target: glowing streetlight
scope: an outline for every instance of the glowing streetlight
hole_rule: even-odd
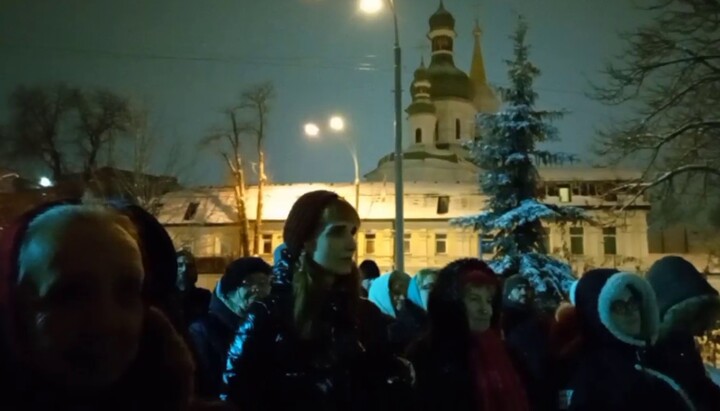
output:
[[[317,137],[319,136],[320,130],[320,129],[316,124],[312,123],[308,123],[304,125],[304,131],[306,135],[307,136],[312,138]]]
[[[329,127],[334,131],[343,131],[345,128],[345,122],[343,118],[339,116],[334,116],[330,118],[329,123]]]
[[[374,14],[379,12],[383,9],[384,3],[383,5],[384,0],[361,0],[359,3],[359,9],[364,13],[370,14]]]
[[[46,187],[44,188],[50,187],[53,185],[51,180],[47,177],[41,177],[39,181],[39,185],[42,187]]]

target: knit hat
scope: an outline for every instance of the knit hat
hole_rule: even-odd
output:
[[[656,293],[659,307],[660,317],[663,321],[663,334],[678,326],[687,327],[691,321],[700,325],[698,331],[712,326],[720,316],[720,298],[717,291],[709,284],[703,276],[689,261],[677,256],[667,256],[655,262],[646,274],[646,278]]]
[[[220,281],[220,291],[225,294],[240,287],[242,283],[248,275],[255,273],[265,273],[268,277],[272,275],[272,267],[260,257],[243,257],[233,261],[226,267],[225,272]]]
[[[286,220],[283,231],[283,239],[289,253],[293,259],[297,259],[302,251],[304,245],[307,241],[311,240],[327,206],[341,197],[338,194],[330,191],[322,190],[318,190],[303,194],[293,205]]]

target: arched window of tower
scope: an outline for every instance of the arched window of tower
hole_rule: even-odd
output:
[[[439,141],[439,123],[437,120],[435,124],[434,137],[434,141],[437,142]]]
[[[455,126],[456,130],[455,131],[456,136],[456,140],[460,140],[461,138],[461,123],[460,119],[456,119]]]
[[[417,143],[421,143],[422,141],[422,132],[421,128],[417,128],[415,131],[415,142]]]

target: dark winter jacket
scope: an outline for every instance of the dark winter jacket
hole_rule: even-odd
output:
[[[714,384],[707,374],[699,351],[696,347],[692,332],[702,333],[712,327],[720,315],[720,299],[717,292],[691,263],[679,257],[671,256],[659,260],[650,268],[646,277],[656,293],[661,317],[661,330],[658,342],[649,352],[648,360],[652,367],[670,376],[686,389],[691,399],[700,411],[720,409],[720,387]]]
[[[218,398],[222,384],[222,375],[225,369],[227,353],[242,318],[230,310],[215,293],[213,293],[208,313],[191,325],[189,331],[195,354],[197,366],[196,391],[201,398]]]
[[[18,364],[0,370],[3,383],[0,396],[3,410],[21,410],[25,411],[44,410],[91,410],[95,411],[160,410],[186,410],[190,408],[193,385],[193,363],[189,350],[166,318],[157,310],[151,309],[147,311],[138,357],[122,379],[105,392],[69,394],[61,385],[52,381],[38,380],[36,376],[29,374],[26,368]]]
[[[357,297],[331,292],[321,310],[319,327],[322,331],[322,338],[311,341],[300,339],[292,324],[292,274],[277,268],[271,296],[251,304],[246,318],[238,329],[229,351],[221,398],[234,403],[242,410],[268,410],[309,409],[318,411],[343,410],[396,410],[408,400],[398,395],[408,394],[411,373],[405,364],[392,355],[386,334],[387,320],[370,301],[359,299],[356,320],[347,315],[347,302]]]
[[[543,313],[528,307],[505,304],[502,320],[506,345],[515,362],[521,370],[526,384],[531,405],[533,410],[557,410],[557,389],[551,376],[555,371],[549,346],[549,333],[552,326],[552,320]]]
[[[626,411],[645,409],[654,409],[672,411],[695,410],[694,406],[689,402],[686,392],[671,378],[655,369],[649,368],[645,359],[645,349],[656,340],[659,323],[655,294],[648,283],[639,276],[612,270],[601,269],[588,272],[579,280],[575,297],[580,326],[584,336],[579,365],[570,385],[571,391],[570,410],[587,411],[603,410]],[[612,319],[610,308],[613,301],[627,298],[628,293],[639,295],[641,300],[641,317],[645,334],[642,338],[629,335],[623,332]]]
[[[194,322],[207,314],[208,312],[212,296],[211,292],[205,289],[196,287],[192,287],[182,294],[183,315],[186,324],[190,325]]]

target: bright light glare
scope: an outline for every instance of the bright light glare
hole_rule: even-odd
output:
[[[305,124],[304,129],[305,134],[309,137],[315,137],[319,136],[320,130],[318,126],[316,124],[312,123],[309,123]]]
[[[42,187],[50,187],[52,186],[52,182],[49,178],[45,177],[41,177],[39,181],[39,185]]]
[[[383,0],[360,0],[359,6],[360,10],[364,13],[373,14],[377,13],[383,9]]]
[[[329,122],[329,126],[332,130],[337,131],[343,131],[345,128],[345,122],[343,118],[339,116],[334,116],[330,118]]]

